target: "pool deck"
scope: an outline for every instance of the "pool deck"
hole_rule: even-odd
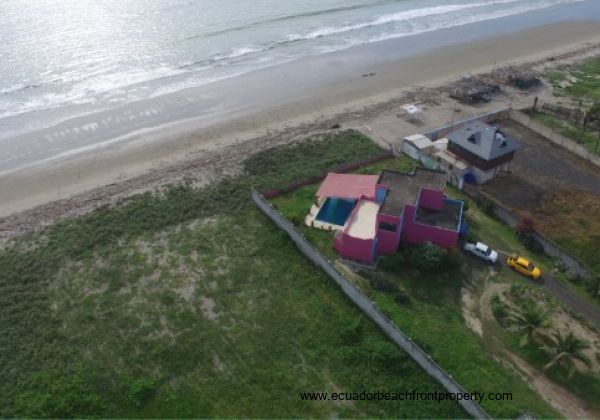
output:
[[[354,217],[350,220],[349,225],[346,231],[347,234],[353,237],[361,239],[373,239],[376,235],[376,228],[377,216],[379,211],[380,205],[376,202],[360,200],[357,208],[354,213]]]
[[[342,226],[322,221],[318,220],[317,217],[321,209],[322,205],[318,206],[313,204],[309,212],[305,218],[305,223],[307,226],[323,230],[332,231],[343,231],[345,226]]]

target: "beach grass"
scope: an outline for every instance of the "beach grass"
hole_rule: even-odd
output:
[[[582,101],[587,104],[600,102],[600,57],[592,57],[577,65],[562,69],[553,69],[546,73],[545,77],[553,87],[555,94],[569,98],[574,102]]]
[[[528,112],[528,115],[535,120],[545,125],[554,131],[570,139],[575,141],[593,153],[600,154],[600,133],[590,128],[584,129],[582,125],[576,124],[572,122],[548,113],[540,111]]]
[[[317,175],[328,167],[381,152],[380,148],[357,132],[346,132],[272,150],[248,159],[246,175],[197,190],[189,185],[173,186],[161,192],[137,196],[120,205],[102,208],[81,217],[66,219],[35,234],[19,238],[0,252],[0,415],[7,417],[89,417],[308,416],[465,417],[464,411],[454,402],[357,401],[353,402],[301,401],[298,392],[325,391],[442,391],[441,387],[395,346],[348,301],[328,277],[302,257],[287,237],[254,207],[250,199],[250,187],[277,187],[304,176]]]

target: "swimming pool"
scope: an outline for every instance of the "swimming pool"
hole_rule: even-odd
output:
[[[343,226],[348,218],[353,209],[355,204],[354,200],[339,199],[337,198],[329,197],[323,204],[316,217],[316,220],[326,223],[329,223],[334,225]]]

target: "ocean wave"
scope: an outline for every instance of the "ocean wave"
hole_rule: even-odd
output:
[[[376,16],[356,24],[319,28],[301,35],[286,35],[284,31],[278,40],[241,46],[201,60],[155,68],[150,70],[138,68],[118,70],[109,66],[98,71],[103,73],[87,73],[78,79],[67,78],[63,80],[64,75],[47,74],[46,82],[52,81],[52,88],[48,82],[41,85],[23,83],[0,89],[0,118],[69,105],[85,105],[137,99],[147,96],[151,91],[160,93],[176,91],[193,86],[198,86],[238,75],[253,70],[278,64],[307,56],[346,49],[354,46],[403,37],[524,13],[556,5],[581,2],[586,0],[553,0],[525,2],[517,0],[493,0],[486,2],[451,4],[443,6],[427,7]],[[489,5],[516,4],[501,10],[485,12],[484,7]],[[42,90],[34,97],[28,93],[23,95],[14,93],[42,86]],[[307,42],[307,48],[302,42],[332,36],[331,42]],[[390,24],[412,20],[411,24],[400,27]],[[352,31],[352,36],[336,37],[332,35],[345,34]],[[360,31],[374,26],[378,31]],[[300,44],[299,48],[285,48],[292,44]],[[61,84],[68,90],[58,93]],[[473,13],[459,13],[470,9]],[[450,19],[444,19],[444,14],[449,14]]]
[[[579,3],[587,0],[551,0],[545,3],[536,5],[519,4],[519,6],[509,10],[501,10],[493,12],[476,15],[465,16],[450,22],[439,24],[434,26],[417,28],[413,27],[411,31],[401,33],[395,32],[384,34],[364,40],[360,40],[345,48],[358,45],[378,42],[426,33],[470,24],[488,21],[525,13],[565,3]]]
[[[363,3],[350,6],[344,6],[301,13],[280,16],[233,27],[196,35],[190,36],[183,40],[186,41],[204,37],[211,37],[233,32],[242,31],[269,24],[282,22],[304,18],[316,17],[334,13],[364,9],[398,2],[404,0],[382,0],[384,1]]]
[[[73,86],[68,91],[60,93],[51,92],[20,100],[9,101],[5,104],[0,102],[0,108],[5,111],[0,113],[0,118],[6,118],[40,110],[54,109],[67,105],[86,105],[93,104],[100,100],[108,100],[112,97],[123,93],[124,89],[150,82],[154,82],[162,79],[182,74],[183,70],[162,66],[151,70],[137,69],[131,69],[92,77],[88,75],[72,82]],[[24,86],[18,90],[15,85],[8,94],[34,87],[49,87],[52,83],[33,86]]]
[[[293,34],[288,36],[288,41],[294,41],[309,40],[373,27],[420,18],[457,12],[465,10],[479,8],[494,5],[516,3],[521,0],[495,0],[484,3],[458,4],[421,8],[390,14],[383,15],[371,21],[360,23],[347,25],[321,28],[302,35]]]

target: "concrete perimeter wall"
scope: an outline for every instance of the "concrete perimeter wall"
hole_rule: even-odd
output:
[[[463,393],[467,392],[456,382],[418,346],[393,323],[387,316],[382,313],[372,301],[334,267],[330,261],[322,254],[285,218],[257,191],[252,190],[252,198],[258,208],[280,228],[288,234],[291,239],[302,253],[317,266],[324,270],[336,283],[350,300],[367,316],[399,347],[410,355],[425,371],[445,388],[449,393]],[[488,414],[475,402],[471,400],[462,400],[457,402],[472,416],[476,418],[489,418]]]
[[[535,132],[557,145],[564,148],[599,167],[600,167],[600,156],[590,151],[573,140],[566,137],[554,131],[541,123],[536,121],[521,111],[514,109],[510,111],[510,118],[515,121]]]
[[[542,246],[546,254],[553,257],[561,259],[570,272],[578,274],[581,278],[587,278],[593,276],[593,273],[579,260],[565,251],[554,242],[537,232],[532,235]],[[509,210],[492,197],[473,186],[465,184],[463,190],[465,194],[476,201],[486,199],[494,204],[494,215],[500,220],[512,227],[514,227],[519,223],[520,219]]]

